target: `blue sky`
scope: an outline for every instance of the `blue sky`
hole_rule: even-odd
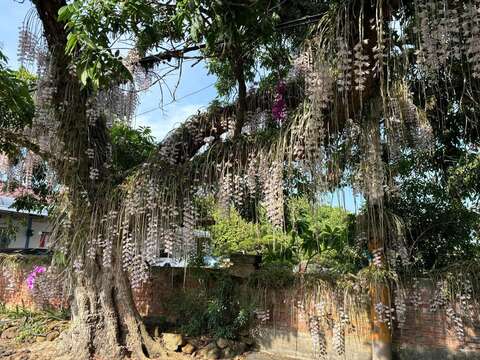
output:
[[[139,107],[133,126],[150,126],[156,139],[161,140],[166,134],[189,116],[206,107],[216,96],[216,91],[214,85],[215,77],[209,75],[203,63],[198,64],[192,68],[192,62],[186,62],[183,67],[181,81],[173,98],[164,86],[163,104],[170,104],[160,108],[162,96],[159,86],[154,87],[148,91],[141,94]],[[17,56],[18,30],[29,11],[32,7],[30,1],[26,0],[23,4],[12,0],[2,0],[0,6],[0,45],[9,59],[9,65],[13,68],[18,67]],[[177,82],[178,73],[169,75],[167,82],[172,89]]]
[[[150,126],[155,137],[160,141],[171,130],[177,126],[189,116],[194,114],[199,110],[206,108],[211,101],[216,97],[216,91],[214,85],[215,77],[208,74],[204,64],[200,63],[193,67],[191,62],[187,62],[183,65],[181,80],[173,98],[164,86],[163,91],[163,108],[161,108],[162,98],[162,92],[157,85],[148,91],[141,94],[136,116],[133,122],[133,126]],[[9,59],[9,65],[13,68],[18,67],[17,56],[18,30],[29,11],[32,7],[30,1],[26,0],[23,4],[12,0],[1,0],[0,9],[0,46]],[[354,212],[360,207],[362,202],[361,197],[355,199],[350,188],[347,188],[332,194],[326,194],[323,198],[323,202],[335,206],[339,206]],[[177,83],[178,74],[172,74],[167,81],[171,89]]]

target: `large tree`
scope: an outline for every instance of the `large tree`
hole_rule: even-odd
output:
[[[45,122],[50,138],[49,149],[54,155],[49,159],[63,187],[56,209],[54,237],[57,249],[61,249],[67,257],[69,265],[78,270],[72,274],[74,293],[72,305],[72,326],[63,343],[67,351],[79,357],[121,358],[129,354],[139,359],[160,354],[163,350],[147,333],[133,302],[131,288],[143,280],[141,271],[145,265],[144,248],[135,246],[129,258],[121,241],[131,240],[131,234],[135,235],[135,225],[128,222],[137,216],[122,204],[121,194],[124,190],[115,187],[120,181],[118,172],[112,174],[110,157],[110,132],[105,113],[98,112],[100,98],[108,102],[120,89],[112,95],[111,89],[133,80],[135,71],[126,67],[113,45],[118,36],[136,36],[136,52],[142,55],[154,48],[161,48],[163,43],[174,44],[166,55],[150,55],[154,65],[166,59],[185,57],[185,50],[177,50],[175,43],[193,41],[183,35],[185,25],[180,19],[180,30],[173,25],[176,6],[169,1],[161,2],[139,1],[119,3],[115,1],[75,1],[69,5],[63,0],[46,1],[33,0],[41,22],[48,49],[48,62],[44,70],[41,93],[37,95],[37,107],[45,111],[47,117],[37,120]],[[174,166],[194,156],[203,143],[202,139],[209,136],[218,138],[227,128],[218,116],[194,120],[171,135],[160,147],[160,154]],[[150,61],[133,55],[130,65],[146,64]],[[168,163],[162,161],[163,171],[168,170]],[[241,93],[245,93],[245,84],[240,82]],[[125,115],[116,111],[115,116]]]
[[[128,354],[141,359],[163,351],[148,335],[133,302],[131,288],[140,285],[147,276],[146,262],[160,247],[175,253],[173,239],[182,225],[184,249],[190,248],[195,218],[192,203],[195,191],[217,191],[222,204],[242,201],[240,179],[247,175],[248,192],[263,192],[267,215],[274,226],[283,227],[283,165],[306,174],[317,187],[324,190],[347,184],[360,190],[366,199],[366,213],[362,220],[368,245],[380,273],[390,266],[387,250],[402,250],[391,228],[392,220],[386,209],[398,176],[394,166],[399,156],[440,146],[449,157],[456,149],[446,140],[453,120],[463,139],[477,145],[475,114],[479,65],[477,4],[439,1],[400,2],[396,1],[302,1],[299,7],[289,1],[214,1],[151,1],[77,0],[67,5],[65,0],[32,0],[42,24],[49,54],[37,91],[37,114],[34,126],[42,125],[49,138],[50,161],[63,187],[57,204],[55,237],[57,249],[64,251],[73,277],[72,327],[62,343],[77,357],[119,358]],[[163,82],[162,64],[176,66],[190,57],[209,62],[211,70],[219,75],[223,92],[238,88],[238,102],[228,106],[213,105],[207,113],[199,114],[171,133],[148,162],[134,173],[112,174],[110,116],[118,120],[131,112],[132,81]],[[374,305],[390,306],[391,300],[385,281],[371,286],[374,359],[390,359],[390,331]],[[275,90],[247,93],[246,87],[256,65],[277,79],[288,72],[282,61],[295,54],[298,76],[294,81],[280,82]],[[134,49],[125,60],[120,43]],[[315,21],[312,33],[303,31]],[[444,165],[448,156],[439,158]]]

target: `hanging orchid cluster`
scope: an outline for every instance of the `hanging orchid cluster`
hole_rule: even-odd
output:
[[[430,302],[430,312],[437,312],[444,309],[449,325],[460,343],[463,346],[465,342],[466,333],[465,326],[465,321],[474,321],[475,317],[473,302],[474,301],[473,292],[473,288],[470,276],[459,273],[454,276],[452,273],[447,273],[444,278],[438,280],[435,284],[433,297]]]
[[[322,114],[316,114],[310,104],[305,104],[303,111],[300,115],[295,118],[292,128],[290,152],[292,155],[293,163],[291,166],[297,167],[302,171],[311,175],[312,179],[320,190],[324,190],[328,169],[325,162],[326,158],[325,149],[326,132],[325,131],[323,118]]]
[[[356,174],[356,183],[371,204],[377,204],[382,201],[384,194],[384,166],[381,155],[381,146],[379,129],[372,126],[368,131],[364,132],[362,142],[364,155],[360,162],[360,172]]]
[[[225,165],[225,169],[226,173],[220,178],[219,187],[219,192],[218,196],[219,200],[219,205],[225,215],[228,213],[233,195],[233,177],[230,171],[231,163],[227,162]]]
[[[324,55],[318,52],[310,46],[307,46],[294,61],[294,67],[297,73],[305,79],[305,89],[309,100],[313,107],[319,112],[327,108],[331,102],[334,94],[333,89],[333,84],[334,80],[332,76],[330,67],[326,64]]]
[[[378,268],[382,268],[384,265],[383,259],[384,257],[384,252],[382,248],[377,248],[379,249],[374,249],[372,252],[372,263]]]
[[[397,325],[400,329],[404,328],[407,317],[407,312],[406,297],[405,290],[399,286],[397,285],[395,292],[394,302],[395,308],[395,314],[397,321]]]
[[[348,315],[341,308],[339,311],[339,317],[338,321],[334,324],[333,329],[333,342],[332,346],[338,356],[344,356],[345,352],[345,330],[347,326],[350,322]]]
[[[440,308],[444,307],[447,303],[448,301],[447,297],[448,295],[448,287],[447,281],[443,280],[437,282],[436,285],[435,291],[430,303],[430,310],[431,312],[435,312]]]
[[[369,69],[370,65],[369,60],[369,56],[365,54],[364,49],[364,45],[368,44],[367,40],[361,40],[355,45],[354,50],[354,63],[353,61],[354,68],[354,73],[355,77],[354,78],[355,90],[361,92],[365,90],[366,78],[370,71]]]
[[[318,282],[315,297],[320,299],[313,304],[313,299],[306,297],[300,299],[296,301],[296,310],[300,319],[307,323],[312,341],[314,359],[328,359],[339,356],[340,357],[345,356],[345,335],[347,331],[352,324],[350,317],[345,305],[350,296],[356,297],[361,293],[340,292],[333,284],[325,282]],[[330,330],[332,334],[332,352],[330,355],[327,350],[326,335]]]
[[[415,29],[418,37],[419,47],[417,54],[419,59],[419,64],[423,66],[426,71],[434,74],[443,67],[447,66],[448,62],[452,60],[461,60],[464,56],[472,66],[472,74],[474,78],[480,77],[480,30],[478,20],[478,12],[480,5],[479,1],[467,1],[462,4],[458,1],[441,1],[425,0],[418,3],[417,14],[418,19]]]
[[[257,169],[258,169],[258,161],[256,155],[252,152],[251,152],[248,157],[248,163],[246,172],[246,176],[247,178],[246,183],[248,194],[250,197],[254,198],[257,193],[258,188],[259,176]]]
[[[458,315],[453,306],[448,306],[446,310],[447,319],[449,320],[450,325],[453,329],[456,336],[458,340],[461,344],[464,344],[465,340],[465,330],[463,321],[460,315]]]
[[[28,24],[24,23],[19,29],[18,46],[17,57],[19,62],[22,66],[26,66],[31,65],[37,60],[37,49],[39,45],[37,36],[29,29]]]
[[[0,193],[14,198],[18,198],[28,196],[36,199],[40,199],[40,196],[34,192],[33,187],[34,183],[34,171],[41,163],[41,158],[31,151],[21,150],[13,161],[5,154],[0,154],[0,185],[1,183]],[[53,188],[55,181],[53,173],[47,167],[45,174],[45,184],[49,189]]]
[[[389,329],[391,329],[393,325],[393,321],[395,320],[395,309],[381,302],[379,302],[375,304],[375,306],[376,320],[381,323],[382,323],[386,324]]]
[[[274,227],[282,229],[284,222],[284,202],[283,187],[283,164],[278,161],[272,163],[270,169],[265,168],[264,166],[262,175],[263,179],[264,204],[267,214],[267,216]]]
[[[151,74],[143,67],[140,64],[141,55],[140,54],[136,47],[134,47],[128,52],[126,57],[122,61],[124,65],[127,69],[132,75],[135,84],[136,84],[140,91],[149,89],[152,85],[152,81]]]
[[[419,288],[419,282],[417,278],[413,278],[411,290],[409,298],[411,304],[414,308],[417,311],[422,304],[422,300]]]
[[[53,81],[54,76],[43,34],[37,34],[31,29],[36,28],[35,22],[30,18],[20,28],[18,52],[18,59],[21,64],[28,67],[36,67],[37,79],[36,91],[34,96],[36,111],[31,128],[25,129],[26,134],[36,141],[42,151],[49,152],[59,158],[64,156],[64,144],[57,143],[58,120],[54,115],[55,106],[60,109],[72,106],[70,93],[58,94]],[[138,96],[134,83],[130,82],[125,85],[116,84],[105,90],[101,90],[92,94],[87,103],[86,116],[90,126],[94,126],[99,119],[104,118],[108,126],[112,125],[114,121],[121,121],[130,122],[135,112],[138,102]],[[97,180],[99,176],[98,166],[91,166],[90,176],[92,180]],[[77,76],[75,66],[71,66],[70,70],[71,76]],[[68,155],[70,160],[77,161],[75,157]],[[135,68],[133,73],[137,74],[139,70]]]
[[[274,101],[272,109],[272,116],[274,120],[280,125],[284,123],[287,117],[287,108],[285,100],[285,89],[286,85],[284,81],[280,81],[276,87],[276,92]]]
[[[339,73],[336,80],[337,88],[340,93],[345,93],[351,90],[352,82],[352,75],[351,71],[353,60],[350,52],[348,48],[346,39],[342,37],[338,37],[337,40],[338,53],[337,54],[337,67]]]
[[[183,209],[183,226],[182,231],[183,243],[185,247],[185,253],[188,258],[195,255],[197,251],[195,235],[196,217],[197,219],[196,211],[192,203],[191,199],[188,198],[184,200]]]
[[[319,316],[309,316],[309,329],[312,340],[314,356],[314,358],[320,360],[324,360],[328,359],[327,345],[325,335],[322,331],[320,324]]]

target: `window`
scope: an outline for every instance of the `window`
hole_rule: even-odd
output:
[[[50,237],[50,232],[41,232],[40,237],[40,248],[44,248],[48,245],[49,235]]]

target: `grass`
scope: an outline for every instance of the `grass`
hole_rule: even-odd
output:
[[[48,324],[54,321],[64,321],[69,319],[69,312],[66,310],[53,310],[33,311],[24,307],[9,308],[4,304],[0,304],[0,332],[2,332],[13,325],[18,327],[16,341],[24,342],[37,336],[45,336],[48,329]]]

